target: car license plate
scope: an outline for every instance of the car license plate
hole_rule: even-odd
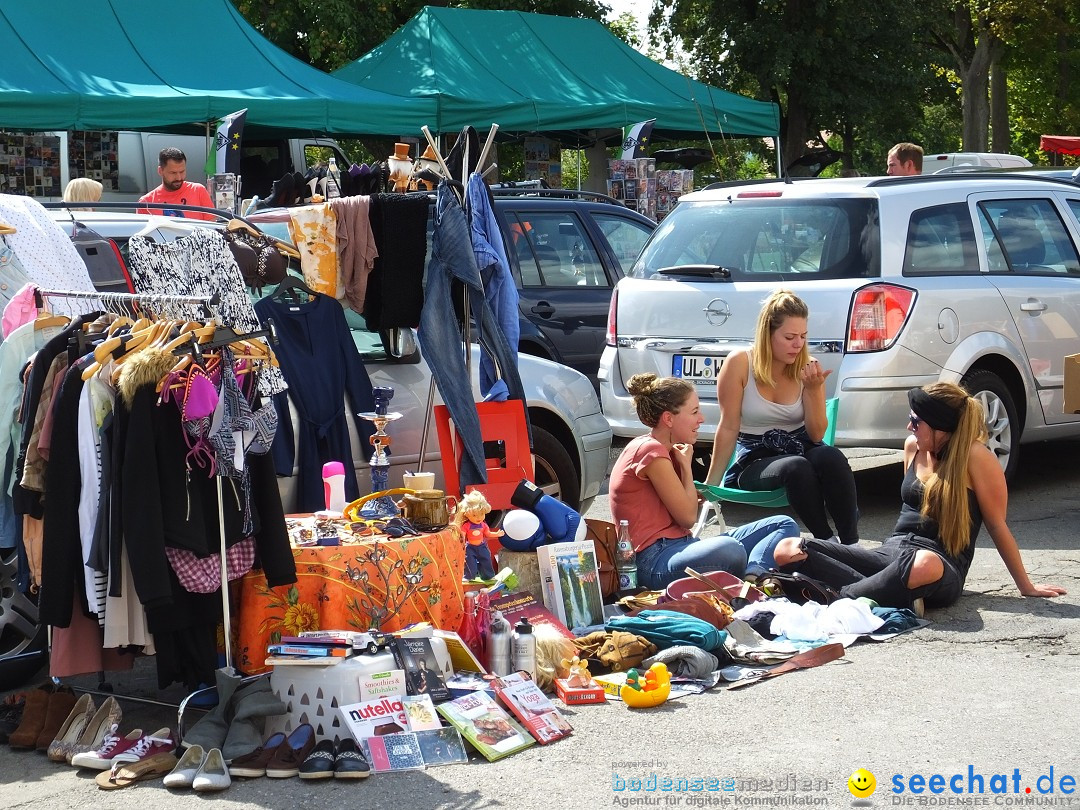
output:
[[[699,385],[709,384],[714,382],[724,358],[720,356],[700,355],[673,355],[672,376],[682,378]]]

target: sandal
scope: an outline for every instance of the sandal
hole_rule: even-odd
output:
[[[137,782],[159,778],[169,774],[177,764],[177,759],[173,753],[160,753],[135,762],[118,763],[107,771],[103,771],[95,777],[99,788],[108,790],[126,787]]]

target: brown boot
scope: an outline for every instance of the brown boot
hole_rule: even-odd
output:
[[[11,734],[9,740],[9,746],[13,749],[33,749],[44,725],[53,688],[51,684],[27,692],[21,721],[16,731]]]
[[[59,689],[50,696],[48,703],[44,724],[36,739],[36,750],[45,752],[54,739],[76,705],[77,700],[73,692],[65,687]]]

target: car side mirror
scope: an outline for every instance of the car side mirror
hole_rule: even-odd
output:
[[[419,354],[414,330],[408,327],[395,327],[380,331],[387,354],[400,363],[414,363],[419,361]]]

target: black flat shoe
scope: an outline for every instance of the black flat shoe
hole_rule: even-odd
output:
[[[299,778],[309,780],[331,778],[335,776],[335,766],[336,760],[335,747],[332,740],[326,739],[317,744],[306,757],[299,767]]]
[[[337,747],[333,776],[338,779],[361,779],[370,776],[370,767],[364,755],[353,738],[347,738],[340,741]]]

